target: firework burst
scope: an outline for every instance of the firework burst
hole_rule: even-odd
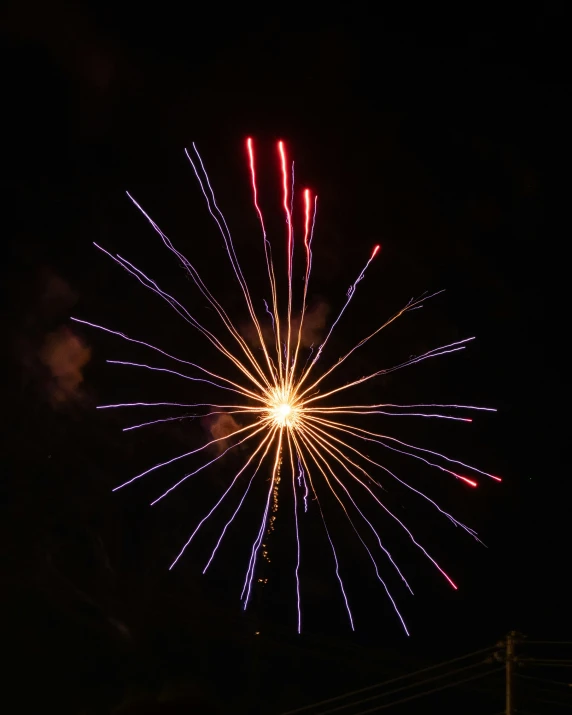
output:
[[[369,454],[369,448],[389,450],[422,462],[473,488],[479,475],[500,481],[498,477],[439,453],[401,441],[392,436],[357,426],[352,418],[375,415],[407,416],[472,422],[465,414],[476,410],[495,411],[491,408],[451,404],[352,404],[343,399],[348,391],[377,377],[435,357],[464,350],[471,337],[438,347],[400,363],[321,392],[320,385],[361,347],[404,314],[418,308],[436,293],[413,299],[330,366],[319,371],[323,351],[381,246],[375,245],[368,260],[347,293],[345,303],[318,346],[302,361],[304,324],[312,262],[312,243],[318,198],[303,190],[303,248],[305,264],[301,310],[293,317],[293,273],[294,239],[293,224],[294,172],[282,141],[277,145],[286,233],[287,295],[284,306],[280,304],[271,245],[259,203],[253,143],[250,137],[246,143],[248,167],[255,209],[260,225],[270,291],[270,305],[264,300],[265,313],[271,318],[272,333],[262,327],[247,283],[241,269],[230,232],[197,149],[185,152],[197,179],[209,211],[220,231],[233,272],[243,294],[257,344],[253,348],[203,281],[193,264],[183,255],[131,195],[130,199],[171,252],[175,255],[223,325],[223,338],[197,320],[183,305],[128,260],[94,245],[170,306],[235,368],[241,376],[236,380],[170,354],[149,343],[84,320],[72,319],[145,347],[179,364],[178,370],[122,361],[107,362],[166,373],[232,394],[232,398],[213,403],[144,402],[103,405],[99,409],[131,407],[173,406],[200,410],[191,416],[240,415],[243,425],[192,450],[154,465],[115,488],[120,489],[167,465],[180,462],[217,444],[221,453],[185,475],[151,503],[156,504],[191,477],[205,469],[242,444],[252,445],[249,456],[208,513],[200,520],[169,568],[174,568],[203,525],[241,481],[246,484],[238,505],[222,530],[202,573],[208,569],[227,531],[240,510],[257,475],[268,483],[259,528],[251,549],[241,596],[245,609],[251,597],[255,573],[267,532],[272,529],[281,489],[292,489],[296,558],[294,577],[298,633],[302,627],[300,576],[301,550],[299,520],[313,502],[325,529],[339,586],[352,629],[354,622],[334,542],[315,486],[320,480],[338,502],[363,547],[406,633],[407,628],[394,598],[379,571],[378,556],[367,544],[361,531],[366,530],[409,591],[411,587],[371,521],[357,503],[366,497],[390,517],[455,590],[455,583],[409,529],[384,503],[375,474],[381,471],[423,499],[453,523],[477,539],[476,532],[455,519],[426,494],[412,487]],[[125,427],[126,431],[182,418],[174,416]]]

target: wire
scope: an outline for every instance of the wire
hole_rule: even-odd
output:
[[[565,667],[572,667],[572,659],[544,659],[524,658],[519,661],[529,663],[533,665],[544,665],[556,667],[560,666]]]
[[[533,676],[523,675],[517,673],[516,676],[519,679],[528,680],[541,683],[555,685],[561,685],[567,688],[571,688],[572,684],[567,682],[551,680],[546,679]]]
[[[418,687],[437,680],[470,670],[485,664],[485,662],[480,662],[475,664],[474,664],[434,676],[428,679],[400,687],[396,689],[380,693],[367,698],[345,704],[330,710],[323,711],[322,715],[329,715],[332,713],[360,704],[368,702],[375,699],[381,698]]]
[[[552,688],[537,687],[536,689],[532,690],[527,690],[523,691],[523,694],[526,693],[526,696],[533,699],[541,697],[553,697],[564,696],[564,698],[570,697],[568,693],[560,691],[555,690]]]
[[[343,699],[350,696],[359,694],[403,680],[465,659],[473,656],[482,654],[493,649],[496,646],[489,646],[489,647],[446,661],[391,679],[360,689],[304,706],[300,708],[283,713],[282,715],[293,715],[302,712]]]
[[[572,645],[572,641],[532,641],[526,640],[522,642],[525,645],[529,644],[540,645]]]
[[[517,672],[516,677],[520,679],[535,681],[550,684],[562,685],[566,687],[572,687],[572,684],[561,681],[550,680],[533,676],[523,675]]]
[[[535,702],[549,704],[556,705],[565,708],[571,708],[572,710],[572,699],[569,703],[557,702],[559,701],[545,700],[535,699]]]
[[[481,678],[504,669],[504,665],[499,667],[485,673],[469,677],[459,681],[441,686],[422,693],[411,696],[377,707],[366,710],[356,714],[357,715],[366,715],[370,713],[375,712],[425,696],[448,688],[455,687],[464,683]]]

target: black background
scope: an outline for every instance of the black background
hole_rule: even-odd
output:
[[[3,268],[5,468],[2,480],[2,603],[8,671],[4,692],[16,713],[48,706],[61,712],[95,713],[179,701],[183,712],[279,712],[490,644],[511,630],[559,639],[570,635],[567,419],[565,388],[570,120],[567,39],[556,18],[482,32],[463,22],[452,32],[436,20],[422,32],[393,32],[367,11],[342,18],[305,12],[263,17],[250,12],[174,15],[133,7],[20,4],[3,12]],[[396,373],[376,383],[383,400],[483,404],[498,407],[497,414],[476,416],[473,425],[399,423],[400,434],[420,444],[434,445],[504,477],[473,491],[404,462],[417,484],[438,481],[432,495],[477,530],[489,548],[484,549],[430,512],[398,499],[400,513],[460,585],[455,593],[387,523],[387,538],[412,580],[414,599],[394,583],[412,635],[406,639],[352,539],[336,522],[357,631],[350,632],[319,524],[304,527],[304,634],[296,636],[291,527],[287,496],[271,541],[272,565],[262,567],[269,584],[257,588],[251,609],[243,615],[238,597],[258,504],[251,506],[208,577],[200,574],[216,524],[171,573],[166,568],[196,523],[227,482],[232,459],[151,510],[146,504],[181,473],[173,468],[112,495],[111,487],[205,437],[199,422],[123,434],[120,429],[148,413],[95,412],[94,405],[133,399],[179,399],[204,394],[174,380],[105,364],[107,357],[154,363],[145,350],[69,323],[70,314],[118,329],[199,362],[218,360],[175,315],[92,246],[94,241],[127,257],[209,320],[193,285],[125,197],[128,188],[189,258],[239,322],[244,319],[218,234],[210,221],[183,148],[196,140],[233,233],[247,277],[259,299],[264,296],[260,236],[251,202],[243,144],[246,135],[255,136],[267,215],[280,211],[275,139],[285,139],[300,183],[319,193],[311,302],[325,300],[334,312],[377,242],[384,247],[353,300],[352,313],[329,345],[332,360],[408,300],[425,290],[448,290],[368,345],[342,377],[347,380],[452,340],[477,335],[469,350]],[[53,401],[53,377],[40,358],[47,335],[68,329],[92,349],[82,383],[66,401]],[[472,698],[466,713],[496,706]],[[278,238],[283,224],[270,224]]]

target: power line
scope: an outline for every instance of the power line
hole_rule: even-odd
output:
[[[399,688],[374,695],[367,698],[345,704],[329,710],[323,711],[322,715],[329,715],[335,712],[380,698],[422,686],[440,679],[473,669],[486,663],[486,660],[478,663],[467,666],[451,671],[446,672],[418,682],[403,686]]]
[[[374,689],[379,687],[383,687],[408,678],[455,663],[473,656],[479,655],[492,650],[494,646],[492,646],[446,661],[388,680],[334,697],[304,706],[300,708],[283,713],[282,715],[293,715],[324,705],[344,699],[353,695],[357,695]]]
[[[481,695],[492,696],[498,696],[499,692],[499,687],[500,683],[497,678],[497,682],[484,684],[479,687],[472,686],[466,689],[467,691],[473,693],[477,693]]]
[[[459,681],[441,686],[422,693],[411,696],[377,707],[366,710],[356,714],[357,715],[366,715],[373,712],[378,712],[384,709],[416,699],[437,692],[444,690],[448,688],[455,687],[464,683],[481,678],[504,669],[505,667],[501,666],[485,673],[469,677]]]
[[[540,687],[536,687],[535,689],[530,691],[526,691],[527,696],[534,697],[545,696],[559,696],[563,695],[565,697],[569,696],[569,693],[564,692],[556,690],[553,688]]]
[[[526,658],[522,658],[519,662],[528,663],[535,665],[544,665],[554,667],[572,667],[572,659],[544,659]]]
[[[539,682],[547,684],[562,685],[568,688],[572,687],[572,684],[561,681],[550,680],[534,676],[524,675],[517,673],[517,678],[521,679]]]
[[[549,704],[556,705],[560,707],[567,708],[571,708],[572,710],[572,700],[568,703],[558,702],[559,701],[546,700],[536,699],[535,702]]]
[[[565,699],[570,696],[566,693],[563,693],[553,690],[546,688],[539,688],[533,691],[527,691],[524,695],[523,693],[523,698],[531,699],[536,701],[540,698],[564,696]],[[568,702],[572,703],[572,699]]]
[[[526,640],[525,639],[524,644],[545,645],[572,645],[572,641],[534,641]]]

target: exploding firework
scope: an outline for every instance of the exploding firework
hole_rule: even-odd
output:
[[[220,231],[234,274],[244,298],[257,346],[253,348],[203,281],[193,264],[183,255],[131,195],[130,199],[171,252],[175,255],[225,327],[223,339],[196,319],[182,304],[126,259],[95,246],[169,305],[234,367],[240,376],[236,380],[170,354],[153,345],[109,328],[75,318],[76,322],[111,333],[177,362],[193,375],[151,365],[119,361],[108,362],[172,374],[232,395],[232,399],[213,403],[142,402],[102,405],[99,409],[162,406],[201,408],[205,416],[238,415],[244,424],[192,450],[155,465],[115,487],[117,491],[155,471],[218,445],[220,454],[185,475],[151,503],[155,505],[191,477],[223,458],[227,453],[245,443],[252,447],[248,457],[209,512],[200,520],[170,566],[172,570],[203,526],[240,482],[247,483],[238,504],[222,530],[202,573],[207,571],[229,527],[238,514],[257,475],[268,483],[259,527],[251,549],[241,596],[245,610],[251,597],[255,574],[266,534],[271,530],[281,489],[292,489],[296,562],[292,581],[297,605],[297,630],[302,628],[300,585],[301,551],[299,521],[311,504],[324,526],[341,595],[353,630],[354,622],[334,542],[316,487],[321,481],[340,506],[363,547],[406,633],[407,628],[394,598],[379,571],[378,558],[361,533],[366,530],[410,592],[411,587],[372,522],[357,503],[367,498],[393,521],[455,590],[455,583],[409,529],[384,503],[375,472],[384,472],[476,539],[476,532],[458,521],[427,495],[405,482],[370,454],[385,450],[399,453],[445,473],[471,487],[477,487],[477,474],[500,482],[500,478],[432,450],[416,446],[389,435],[355,425],[355,416],[411,416],[471,422],[471,418],[455,415],[492,408],[452,404],[355,404],[343,399],[348,390],[381,376],[435,357],[464,350],[472,337],[437,347],[394,366],[378,370],[355,380],[324,390],[319,389],[354,353],[402,315],[418,308],[437,293],[413,299],[329,366],[319,371],[323,351],[381,246],[375,245],[365,265],[347,292],[346,301],[319,345],[303,359],[303,333],[312,263],[312,246],[317,200],[308,189],[303,191],[303,239],[300,243],[306,261],[300,311],[293,310],[293,272],[294,242],[293,221],[294,172],[282,140],[277,145],[286,233],[287,297],[281,305],[271,246],[259,201],[253,141],[246,141],[248,171],[255,209],[260,225],[270,291],[270,305],[264,300],[265,313],[270,317],[272,331],[264,329],[242,272],[228,225],[219,207],[203,163],[194,143],[187,154],[210,213]],[[144,422],[125,430],[181,419],[177,416]]]

